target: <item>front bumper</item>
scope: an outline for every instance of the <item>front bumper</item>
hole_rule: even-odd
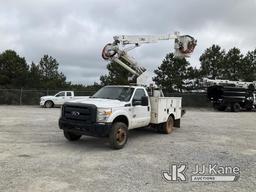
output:
[[[86,135],[100,137],[104,137],[108,136],[112,126],[110,123],[100,123],[86,124],[82,122],[73,120],[69,120],[62,118],[60,118],[59,121],[59,128],[64,130],[67,131],[74,132],[82,135]]]
[[[40,106],[44,106],[45,101],[40,101]]]

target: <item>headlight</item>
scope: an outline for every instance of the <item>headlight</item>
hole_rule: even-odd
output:
[[[97,113],[97,121],[102,122],[106,121],[112,113],[112,109],[110,108],[98,108]]]
[[[40,98],[41,101],[44,101],[44,98]]]

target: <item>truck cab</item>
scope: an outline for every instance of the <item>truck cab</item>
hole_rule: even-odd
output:
[[[160,98],[149,97],[148,93],[145,87],[139,86],[105,86],[89,98],[76,101],[67,102],[63,105],[60,119],[59,120],[59,125],[60,129],[63,129],[64,135],[69,141],[79,140],[82,135],[87,135],[105,137],[109,137],[110,144],[115,149],[121,149],[126,143],[128,134],[128,130],[143,127],[151,126],[166,133],[170,133],[175,122],[179,122],[181,114],[181,98],[166,98],[158,99]],[[177,101],[176,106],[174,101]]]

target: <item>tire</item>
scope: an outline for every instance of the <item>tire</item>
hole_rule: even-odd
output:
[[[246,110],[248,111],[252,111],[253,108],[251,107],[247,107]]]
[[[235,112],[239,112],[241,109],[241,107],[239,103],[234,103],[232,106],[232,111]]]
[[[80,139],[81,137],[81,135],[73,133],[74,132],[64,131],[63,131],[65,138],[69,141],[76,141]]]
[[[55,104],[51,101],[46,101],[44,105],[46,108],[52,108],[54,105]]]
[[[172,116],[169,116],[166,122],[165,124],[164,122],[162,129],[162,133],[167,134],[169,134],[173,131],[174,127],[173,129],[174,125],[174,120]]]
[[[218,111],[225,111],[226,110],[226,106],[219,106],[218,109]]]
[[[213,104],[213,108],[218,111],[225,111],[226,110],[226,106],[225,106],[218,104]]]
[[[214,110],[218,110],[219,105],[215,103],[213,105]]]
[[[109,141],[111,148],[116,149],[120,149],[124,147],[127,141],[128,137],[128,128],[126,124],[121,122],[117,122],[113,124],[111,131],[109,135]]]

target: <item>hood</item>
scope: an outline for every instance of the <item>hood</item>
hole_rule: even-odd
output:
[[[54,97],[55,96],[42,96],[41,99],[50,99]]]
[[[93,104],[97,106],[99,108],[108,108],[119,107],[123,107],[127,102],[116,100],[109,99],[93,98],[88,98],[84,99],[79,99],[70,101],[69,103],[78,103],[89,104]]]

